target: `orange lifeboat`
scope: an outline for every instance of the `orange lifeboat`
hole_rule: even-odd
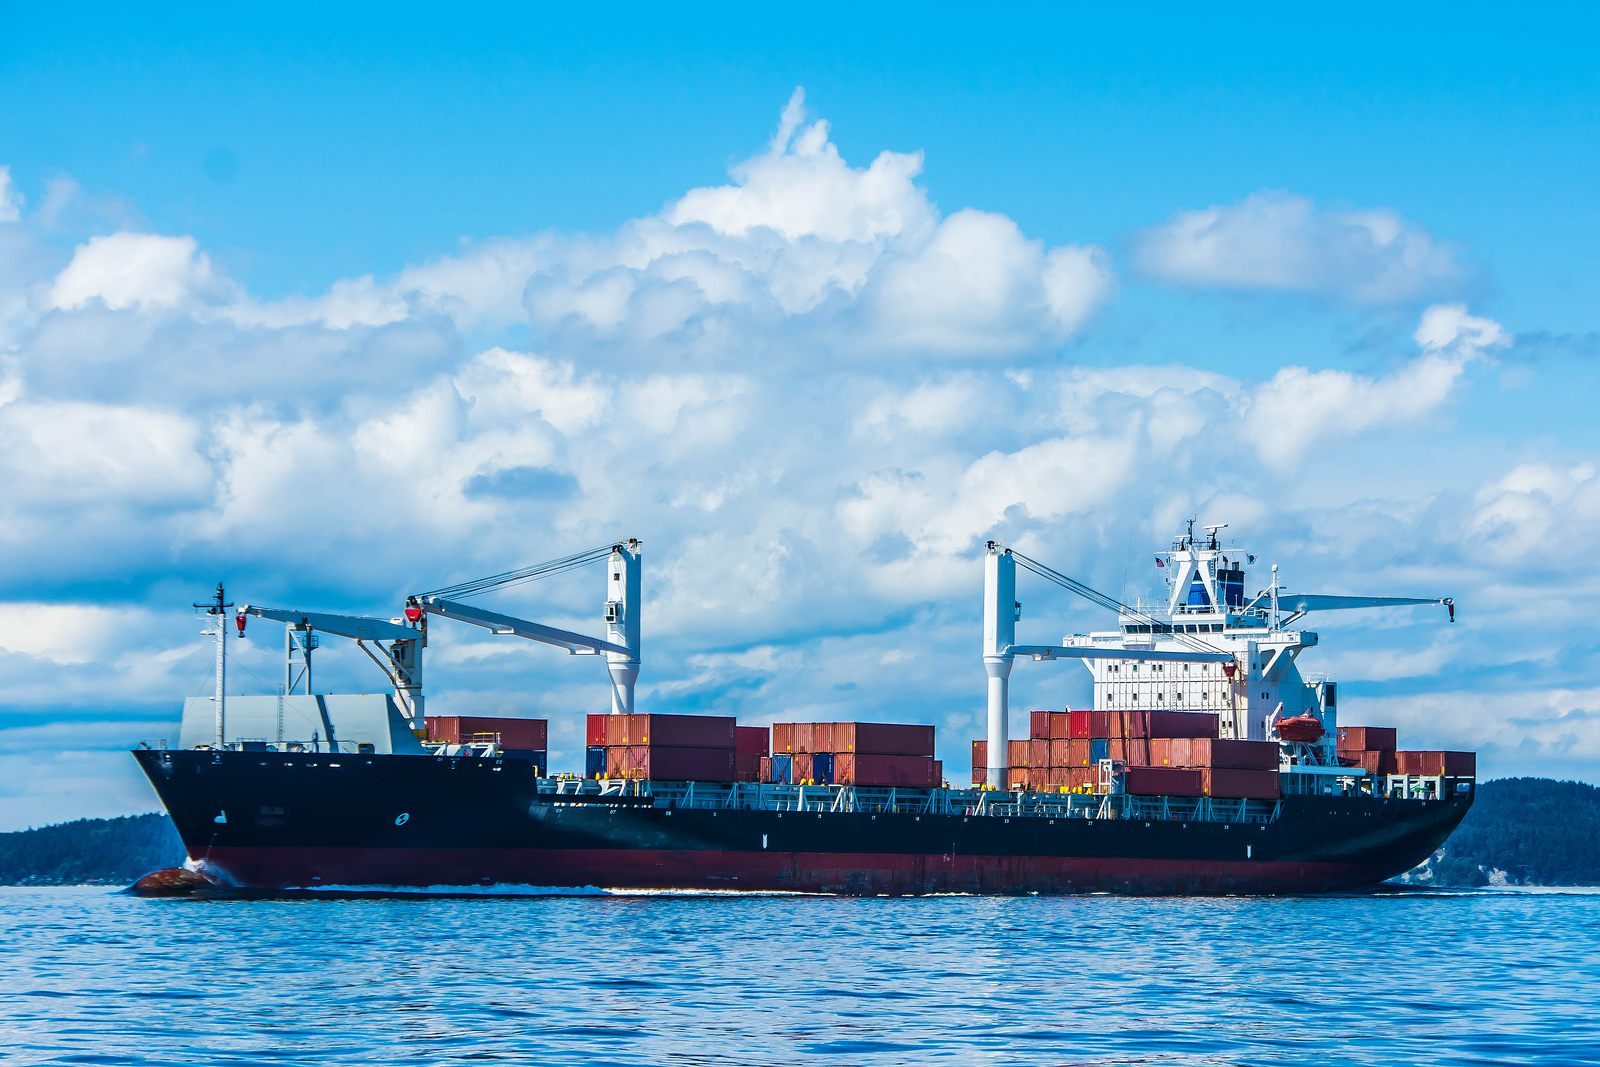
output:
[[[1319,720],[1306,712],[1297,716],[1279,720],[1276,725],[1279,736],[1282,741],[1313,743],[1319,740],[1324,734],[1324,730]]]

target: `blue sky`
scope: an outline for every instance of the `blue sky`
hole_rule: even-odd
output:
[[[1413,745],[1479,748],[1487,772],[1597,778],[1600,741],[1586,611],[1596,539],[1596,98],[1592,15],[1568,9],[1359,8],[1301,14],[921,5],[758,14],[744,7],[563,9],[230,8],[7,10],[0,45],[0,421],[5,423],[0,665],[7,679],[0,828],[152,806],[121,746],[170,731],[180,697],[203,688],[206,654],[186,605],[223,577],[245,600],[386,613],[404,592],[568,553],[617,536],[644,536],[653,615],[640,699],[660,708],[726,708],[753,722],[807,715],[932,718],[953,768],[978,730],[975,545],[998,535],[1110,591],[1156,592],[1151,554],[1188,514],[1225,522],[1300,590],[1456,596],[1463,620],[1451,629],[1422,612],[1326,619],[1319,663],[1345,682],[1345,715],[1401,726]],[[436,649],[434,708],[549,714],[557,752],[576,751],[576,717],[604,705],[605,682],[574,664],[460,635]],[[500,605],[588,627],[596,595],[578,578]],[[1024,596],[1040,639],[1107,621],[1040,588]],[[1079,675],[1040,667],[1018,683],[1020,702],[1083,699]],[[327,685],[372,686],[349,650],[327,649]],[[277,680],[269,648],[240,651],[240,689]]]

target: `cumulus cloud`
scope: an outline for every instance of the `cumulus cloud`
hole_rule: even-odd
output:
[[[13,183],[8,166],[0,165],[0,223],[16,222],[20,218],[22,199],[20,192]]]
[[[1332,296],[1365,305],[1404,303],[1457,293],[1472,275],[1455,247],[1439,242],[1421,226],[1383,208],[1340,211],[1320,208],[1309,198],[1283,192],[1258,192],[1237,203],[1179,212],[1165,223],[1140,232],[1133,241],[1134,260],[1143,273],[1160,280],[1192,287],[1272,290]]]
[[[53,308],[78,308],[96,299],[110,309],[175,307],[205,293],[223,281],[213,274],[209,257],[199,250],[194,238],[123,232],[94,237],[77,248],[70,263],[55,279],[48,294],[48,305]]]

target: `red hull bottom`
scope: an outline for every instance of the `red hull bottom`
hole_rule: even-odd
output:
[[[1364,864],[1253,861],[1171,860],[1091,857],[801,853],[651,850],[254,848],[216,848],[193,858],[204,873],[226,885],[257,890],[344,889],[429,889],[434,891],[588,893],[599,891],[717,892],[794,892],[860,896],[875,895],[1045,893],[1210,894],[1314,893],[1368,887],[1397,872]]]

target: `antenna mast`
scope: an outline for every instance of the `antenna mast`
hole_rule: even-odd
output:
[[[225,745],[225,668],[226,613],[233,605],[225,602],[224,586],[219,580],[213,600],[210,604],[195,603],[194,608],[203,608],[208,616],[212,617],[213,629],[204,631],[205,636],[214,633],[216,637],[215,722],[215,747],[220,750]]]

